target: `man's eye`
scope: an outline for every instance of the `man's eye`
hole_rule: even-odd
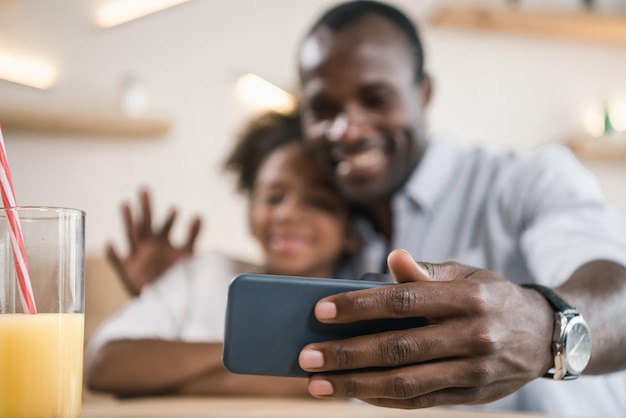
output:
[[[331,119],[335,117],[337,113],[337,109],[333,106],[329,104],[314,104],[310,107],[310,111],[314,119],[318,120],[322,120]]]
[[[364,107],[372,109],[383,108],[388,106],[393,103],[393,96],[390,94],[380,93],[376,94],[368,95],[362,98],[362,102]]]

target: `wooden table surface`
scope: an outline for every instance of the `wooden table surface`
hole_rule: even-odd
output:
[[[437,408],[421,410],[402,410],[376,407],[352,400],[345,401],[285,398],[258,398],[236,397],[225,398],[213,397],[164,397],[118,400],[106,397],[87,396],[84,401],[82,418],[183,418],[187,417],[236,418],[337,418],[446,418],[521,418],[538,417],[538,415],[518,413],[495,413],[475,412]]]

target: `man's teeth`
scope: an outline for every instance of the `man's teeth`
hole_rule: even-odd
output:
[[[381,162],[385,156],[381,149],[371,149],[357,154],[345,156],[339,164],[337,168],[340,174],[347,174],[353,170],[357,170],[366,169]]]

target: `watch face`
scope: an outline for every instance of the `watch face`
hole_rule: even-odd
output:
[[[565,356],[569,371],[575,374],[580,374],[588,364],[591,354],[591,336],[587,325],[582,320],[571,323],[571,327],[566,331],[565,352]]]

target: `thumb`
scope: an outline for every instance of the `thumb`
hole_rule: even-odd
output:
[[[398,283],[404,283],[414,281],[431,281],[432,279],[427,269],[423,267],[420,263],[415,262],[411,255],[406,250],[398,249],[392,251],[388,256],[387,261],[390,272]]]

